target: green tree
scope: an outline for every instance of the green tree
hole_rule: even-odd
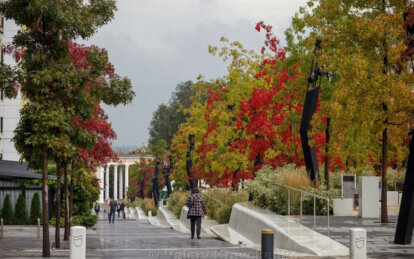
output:
[[[38,193],[35,193],[32,198],[31,202],[30,213],[29,224],[32,225],[37,225],[37,221],[39,219],[37,218],[42,219],[42,215],[40,205],[40,198]]]
[[[403,26],[403,13],[406,8],[406,1],[370,0],[357,0],[349,1],[337,0],[315,1],[308,2],[308,8],[300,8],[301,16],[296,18],[303,32],[311,31],[310,35],[296,38],[300,41],[307,41],[314,42],[316,36],[322,40],[322,51],[321,60],[325,63],[329,63],[329,69],[335,72],[339,77],[331,98],[327,105],[333,120],[332,131],[340,150],[353,141],[360,141],[361,150],[367,154],[367,160],[375,164],[380,164],[382,169],[382,185],[381,221],[385,224],[388,220],[386,190],[387,183],[386,172],[391,159],[400,163],[406,159],[407,146],[403,144],[406,139],[410,121],[414,110],[412,89],[414,77],[407,61],[396,74],[395,65],[401,61],[401,55],[406,47],[405,43],[406,35]],[[359,133],[355,136],[355,130]]]
[[[25,199],[23,196],[23,194],[20,194],[16,203],[15,208],[15,224],[18,225],[23,225],[27,224],[27,216],[25,203]]]
[[[43,257],[50,257],[50,249],[48,219],[48,204],[47,175],[48,159],[63,149],[67,152],[72,149],[70,144],[71,118],[76,110],[72,106],[77,99],[86,99],[85,92],[73,90],[79,85],[75,83],[87,79],[70,66],[69,47],[66,43],[80,37],[85,39],[93,35],[99,27],[107,23],[113,18],[116,8],[114,0],[97,0],[84,2],[75,0],[41,1],[33,1],[11,0],[2,2],[0,10],[7,19],[12,19],[20,26],[24,27],[24,30],[20,30],[14,38],[13,43],[17,51],[24,49],[18,56],[22,58],[19,69],[14,69],[8,66],[2,65],[0,80],[7,93],[10,97],[15,93],[16,85],[20,84],[22,93],[29,101],[22,110],[21,118],[16,133],[15,143],[16,147],[31,168],[42,169],[43,175],[43,188],[42,192],[43,206]],[[89,109],[94,103],[82,102],[84,104],[76,107],[81,112]],[[30,123],[34,123],[32,128],[26,128]],[[69,100],[70,106],[65,105],[65,100]],[[112,81],[122,81],[118,78]]]
[[[10,196],[7,194],[5,198],[3,203],[3,207],[1,211],[1,214],[3,218],[3,221],[5,225],[9,225],[13,224],[13,216],[12,207],[10,199]]]

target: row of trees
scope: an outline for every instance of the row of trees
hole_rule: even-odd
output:
[[[192,87],[197,90],[192,96],[192,105],[183,111],[187,117],[185,122],[180,124],[171,141],[170,150],[173,155],[175,181],[186,182],[186,153],[188,145],[187,134],[195,134],[196,144],[192,158],[194,162],[193,173],[197,179],[202,179],[212,186],[232,186],[235,190],[240,180],[253,178],[256,171],[264,165],[277,167],[290,163],[300,166],[304,165],[299,129],[305,94],[309,87],[307,76],[315,63],[318,70],[312,71],[310,75],[327,71],[328,77],[319,82],[321,89],[317,110],[312,119],[311,144],[315,146],[319,165],[325,164],[325,180],[329,177],[328,172],[340,169],[357,168],[369,164],[374,168],[381,167],[382,183],[382,222],[387,222],[386,189],[387,184],[386,171],[388,166],[396,167],[405,166],[408,148],[408,132],[411,128],[414,110],[413,89],[413,68],[409,58],[412,53],[412,33],[407,33],[414,23],[414,11],[411,3],[403,0],[394,1],[380,0],[311,0],[293,16],[291,27],[285,31],[287,46],[283,49],[272,31],[272,27],[261,22],[256,25],[256,30],[265,33],[264,46],[259,53],[245,49],[239,42],[230,42],[223,37],[224,48],[210,46],[209,51],[214,55],[218,55],[229,64],[227,76],[207,82],[200,80]],[[314,52],[316,39],[320,42]],[[206,96],[205,101],[200,101],[200,96]]]
[[[38,193],[35,193],[31,201],[30,213],[31,214],[27,215],[26,210],[25,199],[22,194],[19,195],[15,207],[13,215],[12,206],[9,195],[6,195],[3,204],[0,215],[6,225],[14,224],[19,225],[23,225],[27,224],[36,225],[38,218],[41,218],[40,199]]]
[[[73,189],[74,181],[82,181],[80,172],[84,169],[92,173],[97,166],[117,157],[109,145],[116,136],[99,104],[117,105],[130,103],[134,95],[130,80],[115,74],[114,68],[108,61],[108,55],[106,51],[95,46],[88,47],[74,43],[77,38],[87,39],[93,35],[99,27],[112,20],[116,9],[115,0],[79,1],[75,0],[49,1],[31,1],[11,0],[1,2],[0,9],[5,18],[14,20],[22,29],[15,35],[11,44],[3,48],[5,52],[15,56],[17,67],[2,65],[0,71],[0,86],[9,98],[16,96],[18,90],[28,101],[21,110],[21,117],[13,139],[16,148],[31,168],[43,171],[42,191],[43,217],[43,257],[50,257],[50,248],[48,218],[48,194],[47,183],[49,162],[56,163],[57,169],[56,235],[55,245],[60,248],[60,235],[59,230],[61,210],[61,179],[64,178],[65,206],[65,240],[69,239],[70,221],[73,205]]]

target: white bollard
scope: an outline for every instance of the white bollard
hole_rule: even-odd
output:
[[[76,227],[71,227],[70,238],[70,259],[85,259],[86,257],[86,228],[81,226],[74,226]]]
[[[40,240],[40,218],[38,218],[37,221],[37,239]]]
[[[366,259],[367,257],[367,234],[365,229],[361,228],[352,228],[350,231],[350,259]]]
[[[149,218],[152,217],[152,211],[148,211],[148,216]]]

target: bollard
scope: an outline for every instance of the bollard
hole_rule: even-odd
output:
[[[148,216],[149,218],[152,217],[152,211],[148,211]]]
[[[1,226],[0,235],[0,239],[3,239],[3,218],[1,218]]]
[[[86,228],[81,226],[74,226],[76,227],[71,227],[70,238],[70,259],[85,259],[86,257]]]
[[[40,237],[40,218],[38,218],[37,221],[37,238],[39,241]]]
[[[367,257],[367,245],[366,240],[367,242],[367,237],[366,230],[362,228],[352,228],[350,231],[350,259],[366,259]]]
[[[274,257],[274,249],[273,251],[274,245],[274,233],[272,230],[266,229],[261,231],[261,258],[264,259],[273,259]]]

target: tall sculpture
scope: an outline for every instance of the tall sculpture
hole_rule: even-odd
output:
[[[319,169],[316,157],[315,147],[309,145],[309,140],[312,139],[308,136],[308,132],[312,129],[310,124],[312,117],[316,110],[318,99],[321,79],[324,75],[328,75],[326,71],[319,68],[317,61],[314,67],[314,59],[312,62],[309,78],[308,76],[308,83],[311,84],[311,88],[307,90],[303,109],[301,125],[300,126],[300,132],[303,152],[305,161],[306,169],[308,173],[310,179],[313,183],[316,180],[320,181]],[[315,43],[314,55],[316,56],[317,52],[321,49],[321,42],[318,38]],[[319,79],[319,86],[316,85]]]
[[[195,135],[193,134],[189,134],[188,137],[189,142],[189,146],[187,152],[186,169],[189,181],[191,191],[194,187],[197,187],[197,182],[191,171],[193,162],[191,157],[191,153],[193,149],[194,151],[195,141]]]
[[[414,141],[413,137],[414,133],[414,129],[409,132],[410,137],[409,152],[408,163],[404,182],[402,198],[399,212],[395,236],[394,243],[397,244],[411,244],[414,225]],[[407,37],[407,53],[410,52],[410,48],[413,48],[414,44],[414,25],[407,24],[407,18],[413,14],[405,12],[403,17],[405,22]],[[414,67],[412,59],[410,54],[411,65],[414,70]]]

